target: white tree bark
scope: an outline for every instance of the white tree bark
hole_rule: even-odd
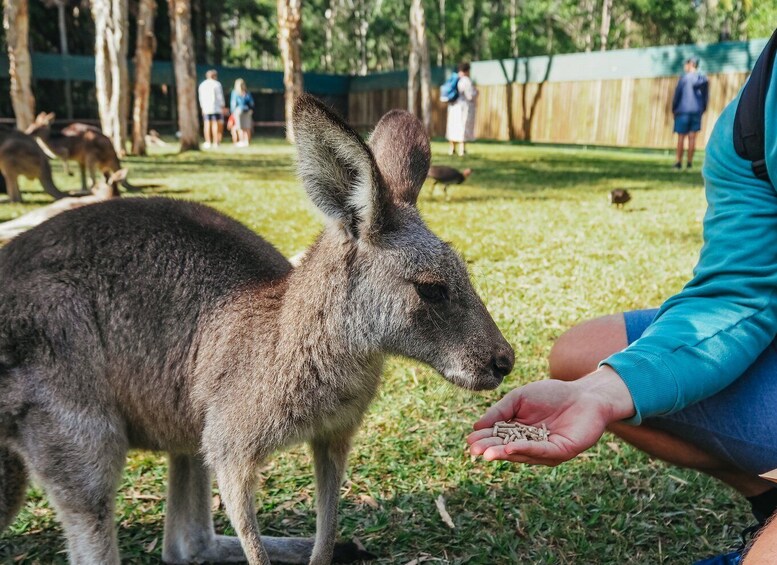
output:
[[[594,19],[595,0],[583,0],[581,4],[581,9],[583,13],[584,24],[583,29],[583,44],[585,52],[591,52],[593,47]]]
[[[156,49],[156,39],[154,33],[154,24],[156,9],[156,0],[140,0],[138,8],[135,59],[135,76],[132,139],[132,152],[136,155],[145,155],[147,151],[145,137],[148,132],[148,121],[151,71],[154,53]]]
[[[174,69],[176,84],[178,119],[178,125],[181,135],[180,139],[181,151],[194,150],[199,149],[199,114],[197,96],[197,85],[195,56],[191,23],[191,5],[190,0],[168,0],[168,4],[171,23],[171,40],[173,49]]]
[[[294,142],[293,122],[292,118],[294,104],[303,91],[303,82],[300,53],[301,41],[301,0],[277,0],[277,10],[279,34],[279,46],[282,58],[284,74],[286,136],[288,141]]]
[[[127,127],[129,103],[129,78],[127,61],[128,43],[128,0],[92,0],[92,9],[95,26],[95,67],[98,108],[103,133],[110,138],[118,155],[122,156],[126,153]]]
[[[408,105],[411,106],[411,82],[416,79],[410,77],[416,74],[416,70],[410,68],[416,61],[418,67],[417,71],[420,75],[421,109],[421,116],[422,122],[427,132],[431,132],[431,112],[432,108],[431,91],[431,72],[426,28],[425,13],[422,0],[412,0],[410,11],[410,27],[411,49],[408,83]],[[412,107],[415,108],[415,84],[412,84],[413,88],[412,95]],[[415,60],[412,51],[416,53]]]
[[[513,59],[517,59],[519,54],[518,41],[518,5],[517,7],[518,0],[510,0],[510,37],[511,55]]]
[[[358,39],[359,49],[359,64],[357,74],[363,76],[367,75],[368,71],[367,48],[367,37],[369,29],[369,22],[367,16],[367,8],[364,0],[355,0],[354,5],[354,14],[356,21],[356,27],[355,32]]]
[[[409,33],[408,77],[408,93],[407,97],[408,105],[407,110],[417,116],[417,102],[420,86],[419,80],[420,60],[417,43],[418,43],[416,30],[414,26],[413,11],[411,6],[410,16]]]
[[[600,51],[607,51],[609,32],[610,32],[612,13],[612,6],[613,0],[602,0],[602,10],[600,30]]]
[[[29,21],[28,0],[3,0],[3,24],[8,50],[10,82],[10,95],[18,129],[24,130],[34,121],[35,109],[35,99],[32,92],[31,85],[32,66],[29,48]]]

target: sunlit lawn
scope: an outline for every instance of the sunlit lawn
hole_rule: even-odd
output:
[[[510,387],[547,376],[545,359],[554,338],[577,321],[604,313],[658,305],[688,279],[700,244],[700,221],[704,206],[700,174],[670,171],[671,156],[655,153],[562,149],[486,143],[474,144],[465,162],[446,156],[443,143],[434,144],[435,161],[473,167],[474,173],[464,186],[449,189],[450,201],[422,192],[420,208],[431,227],[460,250],[491,313],[516,351],[516,369],[498,391],[477,395],[455,390],[430,369],[405,360],[391,360],[386,370],[385,383],[356,440],[342,494],[340,537],[357,538],[384,563],[404,563],[429,557],[444,563],[606,563],[683,564],[730,547],[748,521],[745,504],[711,479],[656,463],[610,436],[578,460],[553,469],[470,461],[463,438],[479,414]],[[250,149],[225,149],[181,155],[159,151],[151,157],[126,159],[133,183],[160,182],[165,186],[148,190],[145,194],[197,200],[211,205],[243,221],[290,256],[311,243],[321,224],[294,175],[292,147],[277,140],[256,142]],[[129,563],[157,563],[161,558],[166,464],[163,454],[133,453],[118,498],[118,524],[122,557]],[[315,523],[310,458],[303,446],[279,455],[260,471],[259,519],[265,534],[312,535]],[[53,513],[39,489],[32,489],[21,515],[0,540],[0,562],[65,562],[64,543]],[[23,184],[26,205],[0,204],[0,221],[49,201],[34,183]],[[606,194],[615,187],[629,188],[634,200],[622,211],[609,207]],[[457,528],[451,529],[442,522],[433,501],[442,493]],[[56,182],[65,189],[78,189],[78,179],[65,177],[57,166]],[[217,511],[217,528],[231,530],[222,510]]]

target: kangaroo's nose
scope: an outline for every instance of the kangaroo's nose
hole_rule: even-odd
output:
[[[507,346],[503,346],[498,349],[492,357],[491,366],[494,373],[501,377],[505,377],[512,371],[514,364],[514,353],[511,347]]]

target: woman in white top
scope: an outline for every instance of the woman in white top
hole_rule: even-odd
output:
[[[448,105],[446,136],[450,143],[449,154],[453,155],[456,149],[456,144],[459,143],[458,156],[465,156],[465,142],[475,140],[474,128],[475,124],[476,100],[478,93],[471,80],[469,63],[461,63],[458,68],[459,79],[457,84],[458,96],[455,101]]]

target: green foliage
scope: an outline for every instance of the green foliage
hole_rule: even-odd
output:
[[[746,26],[747,30],[747,35],[751,38],[769,37],[774,31],[777,26],[777,0],[757,2],[752,2],[752,9],[748,14]]]
[[[459,61],[513,57],[512,29],[518,30],[514,38],[519,57],[600,49],[601,0],[424,0],[431,63],[453,65]],[[303,0],[302,57],[304,70],[354,74],[406,68],[408,53],[409,0]],[[770,35],[777,18],[777,1],[723,0],[716,4],[699,0],[628,0],[613,3],[611,24],[607,38],[607,49],[762,37]],[[281,69],[277,39],[276,0],[191,0],[198,62],[271,69]],[[59,48],[56,8],[51,0],[30,0],[32,49],[56,53]],[[73,54],[91,54],[94,43],[94,26],[87,6],[77,0],[68,0],[67,23],[70,49]],[[157,59],[170,60],[169,27],[166,1],[160,0],[155,29],[158,39]],[[134,16],[130,21],[130,53],[134,48]],[[130,14],[134,14],[137,0],[130,0]],[[511,7],[513,3],[517,14],[512,26]],[[222,47],[217,46],[216,37],[221,38]]]
[[[664,466],[609,436],[579,459],[553,469],[469,460],[463,438],[483,410],[513,386],[546,377],[546,357],[554,339],[572,325],[591,316],[658,305],[687,281],[700,247],[704,199],[700,174],[670,171],[671,154],[550,148],[484,142],[472,144],[466,162],[447,156],[445,143],[433,144],[433,161],[475,170],[464,185],[450,188],[450,201],[423,189],[419,208],[432,229],[462,252],[483,300],[516,352],[517,366],[500,390],[477,395],[454,389],[429,368],[397,358],[388,363],[383,386],[355,440],[341,502],[340,537],[357,537],[379,557],[375,565],[402,564],[429,554],[443,564],[572,563],[632,564],[688,563],[738,544],[737,532],[749,523],[745,501],[712,479],[693,472]],[[304,195],[293,169],[293,148],[280,141],[260,141],[248,149],[179,154],[171,152],[126,160],[133,183],[160,182],[165,186],[146,193],[205,202],[243,221],[290,256],[312,243],[322,224]],[[159,563],[162,539],[166,464],[163,456],[144,452],[131,454],[117,498],[117,524],[123,564]],[[299,447],[278,455],[260,469],[257,504],[261,528],[269,535],[311,535],[315,527],[311,463],[305,448]],[[64,543],[52,509],[39,489],[31,489],[26,505],[10,529],[0,537],[0,563],[64,563]],[[36,183],[24,180],[25,205],[0,204],[0,221],[50,202]],[[606,195],[612,188],[627,188],[634,198],[624,210],[612,209]],[[450,530],[440,519],[434,501],[442,493],[456,528]],[[57,165],[55,181],[64,189],[78,189],[77,178],[66,177]],[[216,513],[217,531],[232,532],[222,508]]]
[[[641,37],[639,42],[643,45],[657,45],[677,43],[681,44],[693,42],[694,36],[693,31],[697,23],[698,15],[692,3],[686,0],[631,0],[630,5],[634,22],[641,27]]]

